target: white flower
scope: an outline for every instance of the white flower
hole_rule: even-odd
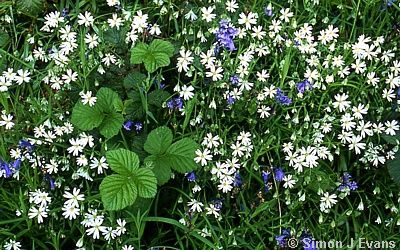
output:
[[[199,213],[203,211],[202,208],[204,206],[203,203],[200,202],[194,199],[192,199],[186,204],[190,207],[190,211],[195,211]]]
[[[232,155],[236,157],[236,156],[240,157],[244,155],[245,148],[242,145],[238,140],[235,144],[231,144],[230,148],[233,150]]]
[[[63,208],[62,206],[62,211],[64,211],[62,215],[65,216],[63,217],[70,220],[75,219],[76,219],[79,214],[80,216],[80,209],[78,207],[68,204],[64,204]]]
[[[356,155],[361,153],[361,149],[365,149],[366,144],[361,142],[362,138],[360,135],[354,136],[354,134],[350,141],[349,148],[349,150],[355,150]]]
[[[46,206],[39,206],[39,208],[33,207],[32,206],[29,210],[28,216],[31,220],[32,219],[36,217],[37,217],[38,222],[39,224],[43,222],[43,218],[49,217],[48,216],[47,212],[48,210]]]
[[[211,149],[211,148],[215,147],[216,149],[220,144],[221,139],[220,138],[218,135],[214,136],[210,133],[207,133],[203,140],[201,144],[206,147]]]
[[[286,21],[284,22],[289,22],[291,17],[295,16],[294,15],[293,12],[291,12],[289,8],[285,8],[287,9],[281,9],[280,14],[281,14],[279,18],[282,20]]]
[[[198,156],[194,158],[194,162],[202,164],[200,165],[203,166],[207,165],[207,161],[213,160],[212,159],[212,155],[211,155],[209,150],[207,149],[206,148],[203,152],[199,149],[198,148],[195,152],[195,154]]]
[[[4,113],[1,115],[2,121],[0,121],[0,126],[5,126],[5,129],[9,130],[10,129],[16,124],[13,121],[12,123],[13,116],[10,114],[7,115]]]
[[[109,53],[106,53],[102,59],[101,61],[107,66],[110,66],[110,64],[115,64],[116,62],[116,57],[113,55]]]
[[[389,135],[396,135],[396,132],[395,131],[399,130],[399,126],[397,121],[395,120],[391,120],[393,121],[386,121],[385,124],[386,128],[385,133]]]
[[[58,27],[59,22],[64,22],[64,17],[61,17],[61,13],[57,11],[49,13],[45,17],[45,27],[50,27],[54,28]]]
[[[296,180],[292,179],[292,175],[288,174],[289,175],[285,175],[282,180],[284,181],[283,187],[285,188],[289,188],[289,189],[293,188],[296,183]]]
[[[222,79],[223,78],[223,74],[220,74],[223,72],[223,68],[217,66],[217,67],[213,65],[209,65],[209,72],[206,72],[206,77],[211,77],[213,81],[217,81]]]
[[[236,9],[240,7],[239,6],[236,1],[237,0],[229,0],[231,1],[227,1],[226,4],[226,9],[227,11],[232,13],[236,12]]]
[[[209,6],[208,8],[204,7],[201,8],[202,16],[202,20],[205,20],[207,22],[211,22],[216,16],[216,14],[211,13],[214,11],[215,7],[213,6]]]
[[[218,184],[218,188],[220,191],[221,189],[223,193],[226,193],[231,191],[233,187],[232,185],[232,181],[230,179],[226,178],[225,178],[221,180],[219,186]]]
[[[338,108],[340,112],[346,111],[345,110],[349,107],[350,107],[351,102],[350,101],[346,101],[349,96],[345,93],[341,94],[343,95],[337,94],[336,94],[334,98],[335,98],[336,102],[333,103],[333,107],[336,108]]]
[[[99,43],[98,40],[99,37],[95,34],[92,35],[88,33],[85,36],[85,44],[86,42],[88,44],[88,48],[91,49],[95,48]]]
[[[251,25],[255,25],[257,22],[258,15],[257,13],[249,12],[247,15],[243,12],[239,14],[238,24],[245,25],[245,29],[248,30],[252,29],[251,28]]]
[[[123,20],[121,18],[120,19],[116,13],[113,13],[112,18],[107,20],[107,23],[108,21],[110,27],[112,28],[116,27],[116,28],[118,31],[120,27],[123,23]]]
[[[63,76],[62,74],[62,78],[66,84],[69,84],[71,82],[75,82],[77,79],[78,74],[70,69],[69,68]]]
[[[79,139],[75,139],[71,138],[70,140],[69,138],[69,142],[71,145],[72,146],[68,148],[67,151],[74,156],[78,156],[80,152],[81,153],[83,149],[83,147],[79,144],[81,144]]]
[[[86,27],[93,26],[94,21],[94,17],[92,16],[90,12],[86,11],[85,10],[84,16],[81,12],[78,16],[78,24],[80,25],[84,25]]]
[[[124,245],[122,248],[122,250],[134,250],[134,247],[130,245]]]
[[[206,211],[207,216],[209,214],[214,215],[214,216],[216,219],[219,215],[219,211],[221,210],[216,207],[215,206],[214,204],[210,204],[207,208],[206,206],[207,213]]]
[[[107,0],[107,5],[111,7],[113,6],[120,5],[120,1],[118,0]]]
[[[98,174],[102,174],[103,173],[103,169],[108,169],[108,164],[106,162],[106,158],[103,156],[102,156],[99,161],[97,158],[93,158],[91,161],[90,168],[93,169],[97,168],[97,172]]]
[[[88,135],[84,132],[79,134],[80,138],[79,139],[81,144],[79,144],[83,147],[86,147],[87,144],[91,149],[94,145],[94,139],[92,135]]]
[[[4,92],[8,91],[8,87],[12,85],[12,84],[11,80],[7,80],[6,77],[2,76],[0,76],[0,92]]]
[[[178,72],[182,72],[182,69],[185,73],[186,72],[190,69],[189,68],[188,66],[193,62],[194,58],[194,57],[190,56],[192,55],[192,52],[189,50],[185,51],[184,47],[183,49],[180,50],[180,57],[177,58],[177,64]]]
[[[325,192],[321,198],[320,200],[323,207],[326,208],[330,208],[337,203],[337,199],[336,201],[337,195],[335,194],[331,194],[331,195],[327,192]]]
[[[93,97],[91,91],[87,91],[86,93],[82,92],[80,92],[80,97],[81,95],[82,100],[81,100],[84,105],[89,104],[90,107],[94,106],[97,100],[97,97]]]
[[[90,224],[90,228],[86,230],[86,232],[88,236],[92,235],[93,239],[99,239],[100,237],[100,231],[103,232],[104,232],[108,229],[104,226],[102,226],[103,220],[102,218],[98,217],[97,217]]]
[[[79,201],[84,201],[84,194],[80,194],[80,189],[74,188],[72,192],[72,193],[65,191],[63,195],[64,198],[69,199],[63,204],[66,206],[72,206],[79,207]]]
[[[117,223],[118,225],[116,229],[115,228],[115,232],[117,236],[121,236],[121,235],[125,234],[126,230],[125,225],[126,225],[126,221],[123,219],[117,219]]]
[[[270,115],[269,111],[271,111],[271,108],[270,107],[265,105],[261,105],[261,107],[256,111],[260,114],[260,118],[268,118]]]
[[[185,18],[188,20],[194,21],[197,20],[198,17],[197,16],[193,11],[194,10],[190,10],[189,12],[185,14]]]
[[[3,247],[4,247],[5,250],[20,250],[21,248],[21,243],[17,241],[10,239],[9,241],[5,243]]]
[[[194,88],[191,86],[189,86],[183,85],[180,90],[180,97],[183,97],[184,100],[191,100],[189,99],[193,98],[194,94],[193,92]]]
[[[113,227],[107,227],[103,230],[105,231],[102,231],[102,235],[103,235],[105,240],[115,239],[116,235],[115,231],[111,228]]]
[[[143,14],[141,10],[138,10],[132,21],[132,30],[137,30],[138,33],[141,33],[147,28],[148,24],[147,22],[148,16],[147,14]]]
[[[160,26],[157,24],[153,24],[150,29],[149,33],[152,35],[157,35],[158,37],[161,33]]]
[[[21,69],[17,71],[17,76],[15,76],[15,81],[20,85],[24,82],[29,82],[31,78],[29,77],[30,73],[28,70],[25,70]]]

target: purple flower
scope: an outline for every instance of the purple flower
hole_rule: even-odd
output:
[[[133,123],[133,121],[129,120],[127,121],[123,124],[124,129],[128,131],[131,131]]]
[[[12,164],[12,168],[15,170],[18,170],[20,168],[21,162],[21,158],[16,159]]]
[[[55,183],[54,179],[50,177],[49,179],[50,189],[53,190],[55,189]]]
[[[134,122],[133,124],[135,128],[135,131],[138,133],[142,130],[143,126],[144,125],[140,122]]]
[[[216,37],[218,44],[222,46],[230,51],[232,51],[236,50],[233,40],[238,34],[239,32],[236,28],[231,25],[228,21],[223,19],[224,20],[221,20],[219,24],[219,28],[216,33]],[[216,52],[214,51],[216,55],[219,51],[219,47]],[[220,46],[216,46],[216,48],[218,47]]]
[[[242,185],[243,181],[241,175],[240,176],[239,172],[236,172],[234,176],[234,183],[233,183],[235,187],[240,187]]]
[[[266,16],[271,17],[274,15],[273,12],[272,6],[269,4],[268,6],[264,7],[264,12]]]
[[[214,205],[216,209],[221,210],[223,206],[223,199],[217,199],[219,198],[212,200],[212,202]]]
[[[352,191],[356,190],[358,187],[358,185],[356,181],[352,181],[352,177],[349,173],[345,172],[341,178],[341,183],[338,188],[339,191],[342,191],[348,188]]]
[[[275,97],[276,101],[283,105],[289,105],[293,102],[292,101],[289,97],[284,94],[280,88],[277,88],[277,92]]]
[[[262,178],[263,178],[263,182],[266,184],[267,184],[269,177],[269,175],[270,173],[263,170],[261,174]]]
[[[178,109],[178,110],[183,108],[183,99],[180,97],[176,97],[171,99],[166,103],[167,107],[171,110],[176,109]]]
[[[281,169],[283,168],[276,168],[275,171],[275,180],[280,182],[281,181],[282,181],[285,176],[285,174],[283,170]]]
[[[275,236],[275,238],[280,247],[285,247],[287,244],[288,239],[292,236],[291,235],[290,229],[282,229],[282,234],[277,236]]]
[[[19,143],[18,147],[21,149],[26,149],[29,151],[27,152],[32,152],[34,149],[34,145],[32,145],[29,141],[22,139],[24,140],[20,140]]]
[[[187,172],[186,177],[189,182],[194,182],[197,178],[194,171],[188,173]]]
[[[5,178],[9,178],[12,174],[12,171],[9,164],[8,163],[1,160],[0,161],[0,172],[4,172],[3,173],[5,176]]]
[[[297,85],[297,89],[299,93],[303,94],[306,90],[308,90],[312,89],[312,86],[310,82],[307,79],[302,82],[299,82]]]
[[[230,77],[230,81],[232,85],[237,85],[239,82],[239,77],[237,75],[233,75]]]
[[[233,96],[229,95],[228,95],[227,99],[227,103],[230,105],[234,104],[236,100],[235,99]]]

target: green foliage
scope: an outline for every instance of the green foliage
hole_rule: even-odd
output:
[[[148,135],[147,140],[144,145],[144,149],[149,153],[155,155],[161,155],[165,153],[170,145],[172,144],[173,137],[172,133],[170,129],[166,127],[160,127],[155,129]]]
[[[144,63],[146,70],[150,73],[154,72],[159,68],[167,66],[171,63],[169,58],[173,56],[174,49],[173,45],[169,42],[158,39],[155,39],[148,45],[142,42],[137,44],[131,51],[131,64],[137,64]]]
[[[43,9],[45,2],[44,0],[17,0],[16,4],[17,8],[17,11],[29,16],[35,16],[39,14]]]
[[[133,88],[137,90],[140,89],[137,87],[142,85],[141,84],[146,78],[147,77],[143,74],[139,72],[131,72],[133,73],[129,73],[124,79],[124,81],[123,83],[125,88],[129,89]]]
[[[10,39],[9,35],[5,32],[6,31],[0,30],[0,48],[2,48],[6,46],[8,43],[9,45]]]
[[[187,138],[182,139],[172,144],[173,139],[171,130],[166,127],[160,127],[150,132],[144,145],[144,149],[151,154],[144,161],[153,165],[153,170],[156,174],[159,186],[165,183],[170,179],[171,169],[178,171],[176,172],[185,173],[196,169],[197,165],[194,161],[195,151],[198,147],[197,143],[191,139]]]
[[[109,151],[106,154],[107,161],[113,171],[117,172],[117,174],[110,175],[103,179],[102,183],[100,185],[100,191],[102,202],[106,210],[120,210],[133,204],[138,196],[144,198],[153,198],[157,191],[157,180],[154,174],[150,169],[144,168],[139,168],[139,161],[138,157],[135,153],[125,149],[119,149],[115,150]]]
[[[100,132],[104,137],[109,138],[117,135],[123,123],[124,119],[123,115],[117,112],[119,109],[122,102],[117,93],[112,90],[108,88],[102,87],[98,92],[96,96],[97,100],[95,105],[91,107],[88,105],[83,105],[80,100],[76,103],[74,108],[72,112],[71,122],[78,128],[83,131],[87,131],[91,130],[95,128],[99,128]]]
[[[397,184],[400,184],[400,152],[397,152],[394,159],[387,162],[387,165],[388,171],[390,175]]]
[[[72,123],[78,128],[84,131],[92,130],[93,129],[99,126],[102,122],[104,118],[104,114],[97,108],[82,104],[82,102],[78,101],[73,109],[71,120]]]

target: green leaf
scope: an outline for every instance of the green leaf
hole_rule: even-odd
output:
[[[83,105],[79,100],[75,105],[72,112],[71,121],[75,126],[81,130],[85,131],[92,130],[92,129],[97,127],[101,124],[104,119],[104,115],[96,106],[92,107],[88,105]]]
[[[164,156],[149,155],[145,160],[146,163],[151,161],[153,169],[151,170],[154,172],[157,179],[158,185],[162,185],[168,182],[171,177],[171,168],[165,165],[163,161]]]
[[[10,38],[7,32],[3,30],[0,30],[0,48],[2,48],[6,46],[10,41]]]
[[[123,115],[115,112],[108,114],[106,114],[104,119],[100,126],[100,134],[107,138],[110,138],[118,134],[119,131],[124,121],[124,119]]]
[[[396,183],[400,184],[400,152],[397,152],[394,159],[387,162],[387,165],[388,171],[390,175]]]
[[[156,52],[165,53],[168,57],[172,57],[174,52],[174,47],[170,42],[163,40],[160,39],[156,39],[152,41],[149,47],[149,50],[153,52]]]
[[[44,8],[44,5],[45,1],[43,0],[18,0],[16,4],[17,8],[17,11],[29,16],[35,16],[42,12]]]
[[[132,64],[139,64],[143,62],[143,57],[144,59],[147,55],[148,51],[148,45],[144,43],[140,42],[131,50],[131,56],[130,60]]]
[[[144,145],[144,149],[149,153],[154,155],[158,155],[162,154],[167,151],[168,147],[172,144],[173,134],[172,136],[172,131],[168,128],[164,126],[163,127],[159,127],[150,132]]]
[[[195,170],[197,167],[197,165],[194,161],[195,151],[198,147],[197,143],[193,140],[188,138],[184,138],[176,142],[171,145],[166,152],[165,164],[171,168],[181,173],[186,173]]]
[[[136,171],[135,172],[133,176],[134,176],[135,183],[137,187],[138,191],[138,195],[143,198],[152,198],[156,195],[157,189],[157,180],[153,171],[147,168],[141,168]]]
[[[131,64],[139,64],[143,62],[146,69],[150,74],[161,67],[168,66],[170,63],[170,57],[172,57],[174,50],[174,46],[169,42],[158,39],[154,39],[150,45],[147,45],[143,43],[138,43],[131,51]]]
[[[123,44],[125,41],[127,30],[128,29],[124,28],[117,30],[116,28],[112,28],[104,32],[104,33],[103,37],[105,42],[111,43],[116,45]]]
[[[148,94],[148,103],[157,107],[157,108],[161,108],[163,103],[168,99],[170,95],[167,91],[159,89],[153,91]]]
[[[183,132],[189,123],[191,116],[192,113],[195,105],[197,101],[197,93],[192,99],[185,104],[185,118],[182,126]]]
[[[132,88],[136,90],[138,90],[138,86],[141,86],[141,84],[146,78],[147,77],[143,74],[138,72],[131,72],[133,73],[129,73],[124,79],[124,81],[123,83],[125,88],[129,89]]]
[[[107,151],[106,156],[107,161],[110,166],[112,170],[120,174],[127,174],[134,173],[139,167],[139,160],[137,154],[131,151],[124,149],[121,148],[116,150]]]
[[[97,100],[96,105],[101,111],[110,113],[115,111],[118,104],[118,103],[122,102],[120,98],[117,93],[109,88],[103,87],[96,93]]]
[[[137,188],[135,184],[132,180],[132,176],[126,176],[116,174],[105,177],[100,185],[100,192],[102,201],[104,206],[106,210],[119,210],[124,208],[134,203],[137,197],[138,192]]]
[[[159,127],[150,132],[145,143],[144,144],[144,150],[153,155],[160,155],[167,151],[168,147],[172,144],[172,131],[168,128],[164,126],[163,127]]]
[[[164,53],[158,52],[153,52],[155,53],[148,54],[143,60],[146,70],[150,73],[152,73],[158,69],[158,68],[168,66],[170,63],[169,57]]]
[[[400,140],[400,133],[398,130],[395,135],[391,136],[392,135],[381,135],[382,138],[388,143],[393,145],[397,145]]]

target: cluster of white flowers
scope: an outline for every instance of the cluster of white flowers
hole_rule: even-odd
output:
[[[80,194],[80,189],[74,188],[72,192],[72,193],[65,191],[63,197],[68,200],[66,200],[62,208],[64,218],[66,218],[70,220],[75,219],[80,215],[80,213],[79,202],[84,201],[84,194]]]
[[[126,233],[125,224],[126,226],[126,221],[122,219],[117,219],[116,223],[119,225],[115,228],[108,226],[103,226],[104,220],[104,215],[100,214],[96,209],[89,209],[88,213],[85,213],[84,220],[80,223],[85,227],[89,229],[86,229],[86,234],[94,239],[100,239],[100,232],[106,241],[113,239],[122,235]]]
[[[30,219],[37,218],[38,224],[43,223],[44,219],[48,217],[48,211],[49,213],[48,205],[51,203],[52,199],[47,192],[43,191],[37,188],[34,192],[30,192],[29,195],[29,201],[32,205],[29,210],[28,216]]]

